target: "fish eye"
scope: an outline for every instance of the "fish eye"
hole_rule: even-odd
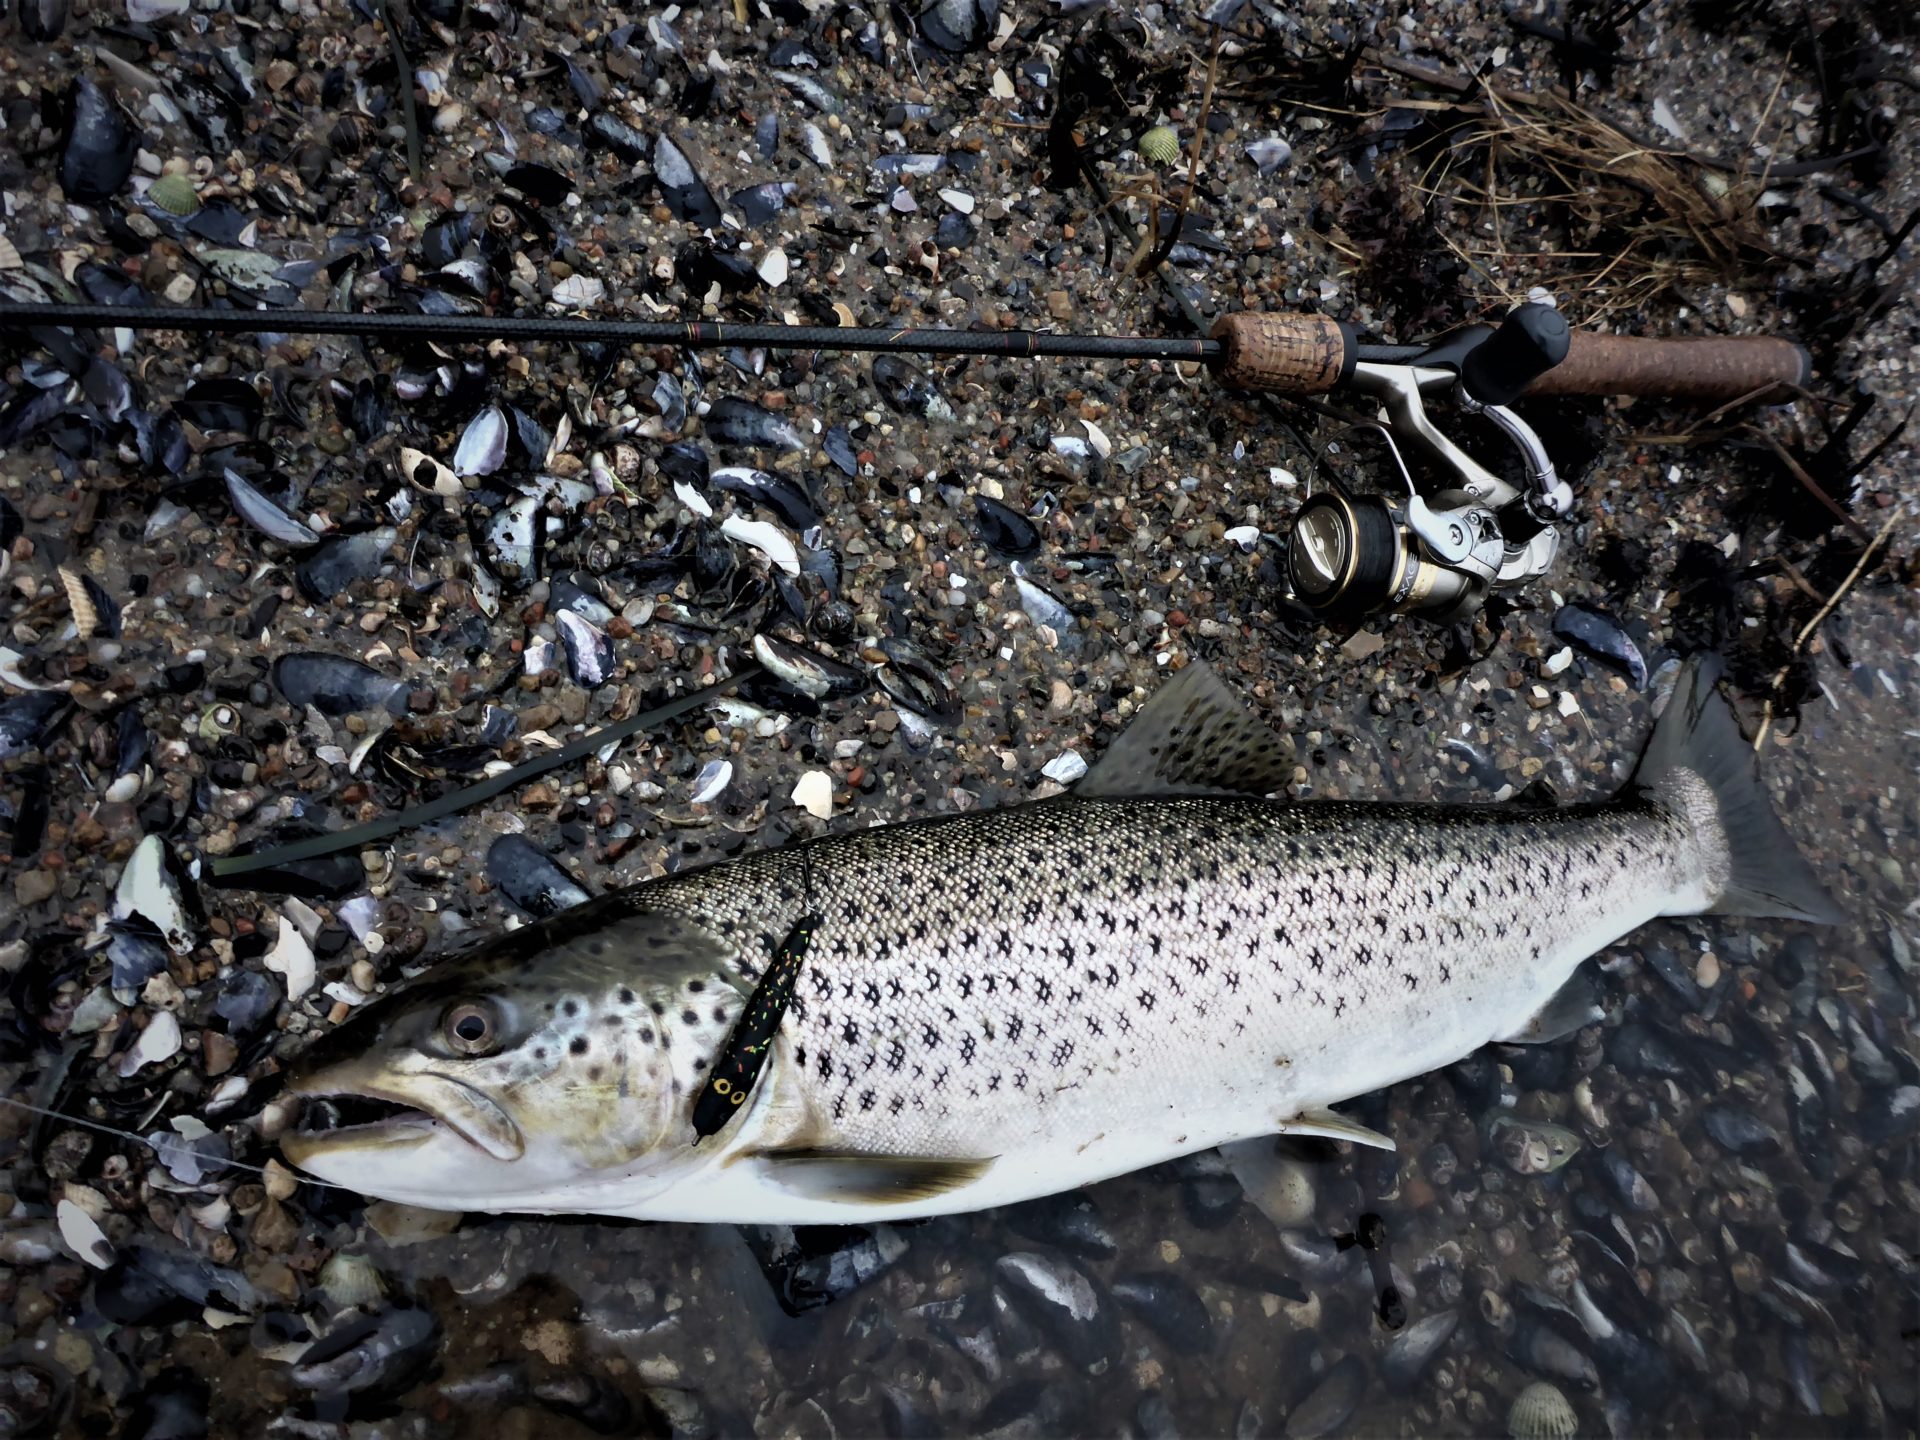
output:
[[[442,1017],[441,1028],[446,1044],[457,1053],[472,1056],[486,1055],[496,1048],[498,1027],[492,1006],[477,1002],[461,1002],[450,1007]]]

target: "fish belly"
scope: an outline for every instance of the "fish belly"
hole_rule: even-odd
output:
[[[962,1208],[1007,1202],[1098,1180],[1219,1143],[1273,1132],[1294,1116],[1436,1068],[1519,1030],[1586,957],[1654,916],[1700,909],[1702,860],[1690,825],[1649,803],[1534,811],[1220,799],[1077,800],[1070,797],[1015,809],[881,828],[811,843],[809,895],[795,855],[776,851],[701,873],[675,901],[735,938],[743,954],[766,956],[802,906],[822,916],[783,1033],[779,1057],[810,1118],[794,1144],[877,1154],[998,1159]]]

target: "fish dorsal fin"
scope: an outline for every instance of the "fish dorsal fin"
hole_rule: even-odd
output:
[[[1396,1143],[1392,1138],[1325,1108],[1305,1110],[1276,1128],[1276,1133],[1294,1135],[1309,1135],[1392,1151],[1398,1150]]]
[[[1194,662],[1159,688],[1073,792],[1081,797],[1112,797],[1221,791],[1264,796],[1285,787],[1294,768],[1292,743],[1253,715],[1204,662]]]

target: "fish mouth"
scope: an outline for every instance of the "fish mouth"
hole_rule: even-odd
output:
[[[526,1146],[518,1128],[496,1102],[466,1082],[432,1072],[378,1077],[357,1075],[343,1068],[292,1077],[285,1092],[309,1101],[300,1128],[282,1137],[282,1148],[293,1162],[304,1166],[309,1159],[351,1153],[404,1150],[420,1146],[445,1129],[500,1161],[519,1160]]]

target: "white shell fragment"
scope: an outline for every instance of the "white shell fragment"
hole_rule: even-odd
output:
[[[165,868],[163,842],[159,836],[148,836],[140,842],[129,859],[116,888],[113,912],[114,918],[123,920],[138,914],[159,928],[165,942],[174,953],[184,955],[193,951],[195,943],[191,927]]]
[[[772,288],[777,288],[785,282],[789,273],[789,260],[783,249],[775,247],[768,250],[757,266],[757,272],[766,285]]]
[[[727,537],[749,545],[761,551],[775,565],[790,576],[798,576],[800,569],[798,555],[792,541],[773,524],[765,521],[752,521],[731,515],[722,523],[721,530]]]
[[[793,803],[804,809],[815,818],[823,820],[830,818],[833,806],[832,779],[826,771],[812,770],[804,773],[792,792]]]
[[[1069,750],[1056,757],[1042,768],[1042,775],[1063,785],[1070,784],[1085,775],[1089,767],[1085,759],[1076,752]]]
[[[685,481],[675,481],[674,486],[676,496],[687,509],[695,514],[704,518],[710,518],[712,514],[712,506],[700,492]]]
[[[943,188],[938,192],[941,199],[954,210],[963,215],[972,213],[975,207],[975,199],[970,193],[956,188]]]
[[[320,537],[311,529],[267,497],[231,468],[226,468],[224,476],[230,499],[235,509],[243,518],[270,538],[292,547],[303,548],[316,544]]]
[[[508,429],[505,415],[497,405],[488,405],[476,414],[465,428],[453,459],[453,469],[459,476],[485,475],[497,470],[505,459]]]
[[[1684,127],[1664,97],[1656,97],[1652,112],[1655,124],[1662,130],[1684,144],[1688,142],[1688,136]]]
[[[1260,537],[1259,527],[1252,525],[1243,525],[1227,529],[1224,534],[1225,539],[1244,551],[1251,552],[1258,544]]]
[[[818,166],[824,170],[830,170],[834,164],[834,158],[829,144],[824,134],[816,124],[808,122],[803,125],[804,144],[809,158]]]
[[[73,1253],[88,1264],[100,1269],[109,1269],[115,1262],[115,1253],[100,1226],[80,1205],[70,1199],[63,1199],[56,1205],[56,1217],[61,1236]]]
[[[1290,160],[1292,155],[1292,147],[1284,140],[1276,136],[1268,136],[1247,146],[1247,155],[1252,159],[1261,175],[1270,175]]]
[[[552,290],[552,300],[570,309],[582,309],[594,307],[605,297],[605,284],[598,279],[574,274],[557,283]]]
[[[118,1072],[122,1078],[128,1078],[146,1065],[165,1062],[179,1052],[182,1044],[182,1032],[178,1021],[170,1011],[160,1010],[153,1013],[152,1018],[135,1043],[119,1063]]]
[[[370,895],[357,896],[339,905],[336,909],[336,914],[349,928],[356,940],[364,944],[370,934],[379,927],[381,904]],[[299,928],[304,937],[304,927]]]
[[[731,781],[733,769],[731,761],[722,759],[708,762],[696,776],[691,797],[692,802],[698,804],[709,803],[720,795]]]
[[[283,917],[280,922],[275,945],[264,961],[267,968],[284,976],[289,1000],[299,1000],[312,986],[316,976],[316,964],[312,950],[297,928]]]
[[[398,454],[402,475],[415,487],[446,498],[459,497],[465,489],[453,471],[432,457],[419,450],[403,447]]]

